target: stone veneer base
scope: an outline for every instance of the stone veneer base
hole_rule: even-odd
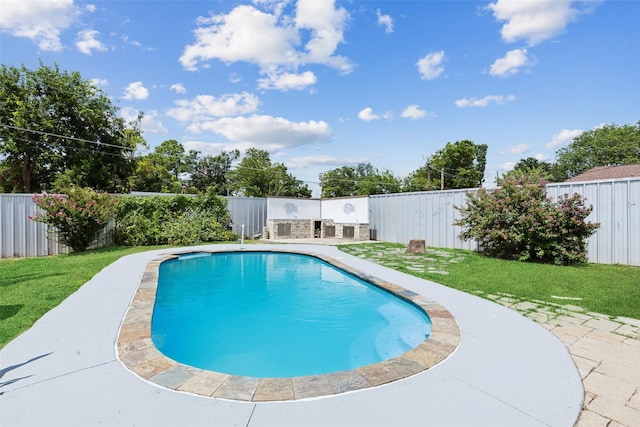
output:
[[[125,317],[118,336],[117,347],[119,358],[125,367],[147,381],[175,390],[216,398],[258,402],[294,400],[331,395],[378,386],[408,377],[429,369],[446,359],[457,347],[461,339],[461,331],[453,316],[447,309],[430,299],[396,285],[371,276],[324,255],[300,251],[276,250],[261,248],[255,251],[299,253],[314,256],[418,306],[431,318],[432,332],[429,338],[410,351],[391,359],[351,370],[318,375],[288,378],[258,378],[238,376],[205,370],[185,365],[167,357],[156,348],[151,338],[151,323],[158,281],[159,267],[162,262],[185,254],[178,253],[161,257],[148,264]],[[238,252],[234,250],[215,251],[209,252]],[[252,251],[246,248],[242,251]]]

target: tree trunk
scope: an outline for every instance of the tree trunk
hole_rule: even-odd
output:
[[[29,156],[25,155],[23,161],[22,174],[23,190],[26,194],[31,192],[31,187],[32,173],[35,165],[29,163]]]

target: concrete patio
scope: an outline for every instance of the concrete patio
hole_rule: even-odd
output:
[[[553,333],[566,345],[580,372],[585,391],[584,409],[575,427],[634,427],[640,425],[640,320],[621,317],[613,317],[587,311],[574,305],[551,304],[541,302],[519,301],[508,295],[489,295],[488,297],[498,303],[511,308],[539,323]]]
[[[302,252],[321,253],[372,275],[428,297],[445,306],[454,316],[462,331],[462,341],[453,354],[437,366],[408,378],[373,388],[300,401],[261,403],[208,398],[170,390],[145,381],[126,369],[117,358],[115,344],[119,329],[147,262],[171,250],[153,251],[127,256],[107,267],[61,304],[42,318],[30,329],[0,351],[0,426],[83,426],[102,425],[171,426],[175,425],[266,426],[564,426],[573,426],[580,414],[584,395],[581,377],[593,384],[593,390],[604,387],[600,376],[608,378],[624,366],[613,366],[597,355],[588,355],[590,340],[597,336],[596,331],[578,330],[562,325],[547,325],[566,341],[575,338],[569,347],[575,357],[581,353],[582,360],[576,366],[564,343],[546,329],[510,309],[486,300],[398,272],[346,254],[331,246],[295,245]],[[589,410],[584,412],[580,422],[587,426],[607,416],[604,410],[612,396],[587,393]],[[620,402],[631,393],[621,415],[610,414],[609,421],[623,425],[637,414],[637,387],[632,380],[619,397]],[[621,338],[620,356],[632,356],[638,348]],[[206,246],[199,249],[214,250],[216,246]]]

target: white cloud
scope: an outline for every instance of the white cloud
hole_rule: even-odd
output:
[[[519,144],[509,148],[508,153],[511,154],[521,154],[525,153],[529,151],[531,147],[527,144]]]
[[[135,108],[128,107],[124,107],[119,110],[120,114],[120,116],[124,119],[129,122],[137,120],[139,113],[139,111],[134,109]]]
[[[76,46],[80,52],[88,55],[92,55],[92,51],[94,50],[99,52],[109,50],[96,38],[100,33],[95,30],[86,29],[78,32],[76,40]]]
[[[241,116],[231,118],[227,117],[216,120],[198,124],[196,129],[190,126],[188,130],[204,130],[219,134],[234,142],[251,144],[251,146],[257,146],[272,151],[284,148],[327,141],[332,136],[332,131],[329,125],[323,121],[293,122],[283,118],[264,115],[253,115],[248,117]]]
[[[159,119],[159,113],[155,110],[149,110],[144,113],[141,123],[141,129],[144,134],[167,134],[168,130],[164,127]],[[137,120],[139,111],[129,107],[125,107],[120,110],[121,117],[130,122]]]
[[[174,102],[178,106],[166,112],[168,116],[183,122],[198,122],[207,121],[218,117],[233,116],[244,114],[252,113],[257,111],[260,101],[255,95],[244,92],[233,94],[226,94],[217,98],[210,95],[199,95],[191,100],[180,100]]]
[[[144,133],[157,134],[167,134],[168,130],[164,127],[162,123],[159,119],[159,113],[155,110],[146,110],[141,123],[141,127]]]
[[[388,119],[392,118],[392,114],[390,112],[386,112],[381,114],[374,114],[372,108],[370,107],[366,107],[358,113],[358,117],[362,120],[367,122],[375,120],[384,119]]]
[[[380,118],[380,116],[373,114],[372,111],[373,111],[371,107],[366,107],[358,113],[358,116],[361,120],[369,122],[370,121],[376,120]]]
[[[518,163],[514,162],[506,162],[498,166],[498,170],[512,170],[515,166]]]
[[[524,39],[531,47],[565,31],[567,25],[583,14],[589,12],[601,2],[599,1],[545,0],[523,0],[519,1],[507,0],[498,0],[494,3],[490,3],[486,8],[492,12],[496,20],[505,23],[501,29],[501,34],[504,41],[509,43]],[[582,9],[576,8],[578,4]]]
[[[93,78],[95,79],[90,79],[90,82],[94,84],[94,85],[98,87],[103,88],[108,86],[108,80],[106,79]]]
[[[4,32],[16,37],[23,37],[31,39],[42,51],[60,51],[64,48],[60,38],[62,31],[72,26],[80,14],[80,10],[74,5],[72,0],[2,0],[2,13],[0,13],[0,32]]]
[[[274,15],[278,17],[282,15],[284,10],[292,0],[250,0],[255,5],[263,8],[266,10],[273,11]]]
[[[413,104],[408,106],[401,112],[401,117],[405,118],[418,119],[433,115],[424,110],[421,110],[417,104]]]
[[[140,41],[130,39],[128,35],[127,36],[126,34],[121,36],[122,41],[127,44],[140,48],[147,51],[153,51],[156,49],[152,47],[148,47],[144,46]]]
[[[274,74],[281,74],[306,64],[323,64],[348,74],[354,67],[347,58],[335,54],[336,49],[343,40],[344,27],[349,16],[345,9],[335,7],[335,1],[298,0],[294,15],[282,15],[283,5],[275,7],[273,2],[261,0],[253,3],[276,12],[264,12],[251,5],[241,5],[236,7],[227,14],[214,15],[199,20],[200,25],[194,32],[196,40],[194,44],[186,46],[180,59],[181,64],[188,70],[195,70],[204,62],[215,58],[228,64],[241,61],[257,64],[263,74],[272,74],[268,79],[277,80]],[[308,40],[300,49],[303,39]]]
[[[492,102],[500,105],[509,102],[513,101],[517,98],[513,95],[504,96],[500,95],[489,95],[479,99],[477,98],[466,99],[468,98],[463,98],[455,101],[455,105],[461,108],[470,107],[486,107]]]
[[[320,1],[316,0],[297,0],[295,22],[297,30],[311,30],[311,37],[305,46],[305,51],[300,59],[302,63],[313,63],[324,64],[340,70],[345,73],[353,70],[349,60],[341,56],[332,56],[337,48],[339,43],[343,42],[343,36],[344,28],[349,17],[347,11],[343,8],[336,8],[335,0]]]
[[[516,49],[507,52],[505,56],[496,60],[490,67],[490,74],[494,76],[505,77],[511,76],[516,74],[524,67],[529,67],[535,65],[535,60],[529,58],[527,49]]]
[[[184,94],[186,93],[186,89],[182,83],[178,83],[171,85],[169,88],[179,94]]]
[[[317,82],[317,77],[312,71],[306,71],[300,74],[292,73],[286,73],[270,75],[266,78],[258,80],[258,87],[261,89],[275,89],[285,91],[292,89],[295,90],[301,90],[313,85]]]
[[[379,24],[384,26],[385,28],[385,32],[388,34],[393,32],[393,20],[390,15],[385,15],[381,14],[380,9],[377,9],[376,12]]]
[[[202,26],[195,30],[196,43],[186,47],[179,60],[185,69],[195,70],[200,62],[212,59],[218,59],[227,63],[242,61],[256,63],[262,66],[291,62],[297,56],[293,47],[298,41],[297,33],[293,27],[279,27],[276,17],[268,13],[264,13],[249,5],[242,5],[235,8],[227,15],[216,15],[208,19],[201,19]]]
[[[554,135],[550,141],[545,144],[545,148],[553,148],[571,143],[573,139],[583,133],[585,131],[578,129],[570,130],[566,129],[562,129],[558,134]]]
[[[539,153],[534,156],[534,158],[537,160],[541,162],[544,162],[550,159],[551,158],[547,155],[540,153]]]
[[[217,155],[224,151],[228,152],[237,149],[242,152],[251,147],[251,144],[237,143],[232,143],[224,142],[220,143],[216,142],[192,141],[187,141],[183,143],[186,151],[193,150],[198,151],[205,155]]]
[[[425,56],[419,60],[416,64],[418,68],[422,80],[428,80],[435,79],[443,73],[444,69],[443,63],[445,56],[445,52],[442,50],[430,53]]]
[[[334,166],[355,165],[359,163],[363,163],[368,161],[368,158],[364,157],[350,158],[330,156],[328,155],[315,155],[313,156],[292,157],[288,160],[287,165],[294,169],[300,169],[313,166]]]
[[[125,89],[125,93],[123,96],[124,99],[129,100],[144,100],[148,98],[149,92],[147,88],[145,88],[142,82],[138,81],[139,82],[134,82],[129,84]]]

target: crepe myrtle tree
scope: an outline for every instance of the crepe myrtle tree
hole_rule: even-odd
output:
[[[49,236],[70,247],[73,251],[78,252],[84,251],[97,241],[98,237],[114,214],[114,200],[109,194],[102,192],[97,192],[90,188],[85,188],[77,186],[67,187],[61,194],[49,194],[44,191],[33,196],[33,200],[39,209],[30,219],[47,224],[53,228]]]
[[[461,218],[453,224],[464,228],[459,237],[463,240],[476,240],[481,251],[487,255],[507,259],[568,265],[586,262],[586,239],[598,230],[599,224],[585,221],[593,207],[586,207],[580,194],[564,195],[553,201],[547,197],[544,181],[534,181],[528,177],[517,179],[509,177],[502,182],[502,187],[492,190],[480,189],[474,194],[468,193],[467,206],[457,208],[461,214]]]

